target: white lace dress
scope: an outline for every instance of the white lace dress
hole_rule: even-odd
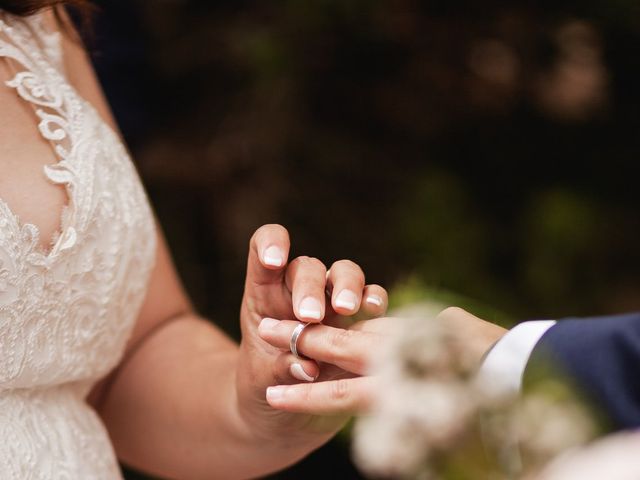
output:
[[[61,228],[50,252],[43,251],[36,226],[21,222],[6,203],[0,200],[0,480],[55,479],[118,479],[121,475],[107,432],[96,413],[84,400],[93,385],[118,364],[143,300],[155,253],[155,228],[148,201],[138,176],[122,143],[89,103],[82,99],[65,79],[59,34],[47,31],[39,15],[20,20],[0,12],[0,63],[6,56],[21,65],[21,71],[0,87],[14,89],[17,95],[33,106],[39,120],[39,131],[55,148],[59,161],[44,168],[43,174],[53,183],[65,185],[69,201],[62,218]]]

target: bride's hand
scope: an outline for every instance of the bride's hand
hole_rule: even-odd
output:
[[[330,325],[340,325],[342,318],[361,312],[365,317],[376,317],[385,314],[387,306],[387,293],[381,286],[365,284],[365,277],[359,266],[349,261],[340,261],[333,264],[328,273],[324,264],[316,258],[300,257],[288,262],[290,244],[288,232],[280,225],[267,225],[259,229],[251,239],[244,296],[241,308],[241,324],[242,336],[236,376],[240,412],[252,429],[263,432],[266,437],[301,434],[308,437],[310,431],[319,443],[341,426],[341,421],[327,422],[319,430],[312,418],[275,411],[266,401],[265,394],[267,387],[315,380],[320,373],[317,363],[311,360],[301,359],[270,345],[259,337],[258,327],[264,318],[295,318],[301,321],[315,323],[322,321]]]
[[[366,411],[379,388],[375,378],[369,375],[375,356],[379,354],[392,333],[402,319],[390,318],[377,318],[358,322],[346,329],[322,325],[309,325],[298,339],[297,349],[300,354],[320,363],[320,373],[315,383],[270,387],[267,392],[267,399],[271,406],[279,410],[320,415],[347,414]],[[299,322],[286,320],[280,321],[267,318],[263,320],[259,327],[260,337],[274,347],[288,352],[290,338]],[[286,356],[293,355],[285,352]]]

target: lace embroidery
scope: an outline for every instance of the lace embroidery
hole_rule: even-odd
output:
[[[107,434],[97,415],[83,400],[92,386],[118,364],[142,304],[155,255],[156,237],[152,213],[138,176],[122,143],[89,103],[83,100],[64,77],[59,34],[46,31],[42,17],[36,16],[24,20],[0,13],[0,57],[11,58],[24,68],[0,88],[12,88],[26,102],[34,106],[41,135],[53,145],[59,161],[44,167],[44,174],[52,183],[65,186],[68,196],[68,206],[62,213],[60,234],[49,252],[41,252],[37,226],[28,223],[22,224],[6,203],[0,200],[0,439],[0,479],[120,479],[121,475]]]
[[[61,159],[58,163],[44,167],[44,173],[52,183],[63,185],[69,202],[62,211],[59,230],[52,240],[52,245],[48,252],[35,252],[32,256],[33,261],[43,264],[49,264],[58,253],[74,246],[78,234],[73,226],[75,203],[73,192],[75,173],[67,160],[71,150],[80,133],[82,122],[82,108],[73,93],[57,70],[52,67],[38,47],[38,40],[29,34],[30,30],[39,32],[40,42],[47,45],[46,52],[54,57],[59,64],[61,60],[60,46],[52,42],[59,42],[59,36],[46,34],[40,17],[33,17],[29,23],[10,26],[0,19],[0,29],[7,37],[11,43],[0,42],[0,56],[10,57],[28,70],[17,73],[14,78],[5,82],[7,86],[14,88],[20,97],[37,107],[35,112],[40,119],[38,127],[43,137],[54,145],[54,150]],[[26,224],[22,227],[29,229],[39,239],[40,235],[36,225]],[[66,148],[62,142],[67,142]],[[5,203],[5,210],[9,208]],[[36,242],[36,249],[40,242]]]

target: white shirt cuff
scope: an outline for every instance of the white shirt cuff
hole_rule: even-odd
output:
[[[489,388],[492,392],[505,395],[515,395],[521,390],[524,371],[530,356],[537,343],[547,330],[557,323],[553,320],[545,320],[543,321],[530,321],[519,324],[504,335],[489,352],[478,372],[478,381],[485,387]]]

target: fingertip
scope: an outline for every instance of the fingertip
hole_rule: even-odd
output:
[[[388,304],[388,296],[385,289],[377,285],[369,285],[365,287],[363,298],[363,305],[366,311],[377,316],[382,315],[386,312]]]
[[[283,402],[286,391],[286,386],[272,386],[267,388],[266,393],[266,400],[271,406],[275,408],[282,404]]]
[[[286,261],[285,253],[283,249],[277,245],[271,245],[265,248],[264,248],[260,257],[261,258],[261,262],[266,268],[273,269],[277,269],[281,268],[285,265]]]
[[[324,319],[323,318],[318,320],[305,318],[306,319],[300,320],[306,323],[313,324],[322,324]]]
[[[369,295],[365,300],[366,303],[375,307],[381,307],[382,305],[382,298],[381,298],[377,295]]]
[[[351,316],[356,314],[361,308],[362,294],[365,282],[365,277],[363,272],[359,265],[349,260],[341,260],[336,262],[331,266],[329,278],[327,280],[328,289],[332,291],[332,306],[336,313],[343,316]]]
[[[359,310],[361,299],[356,293],[348,289],[343,289],[334,296],[332,300],[332,306],[336,312],[342,315],[353,315]]]
[[[254,234],[250,242],[252,248],[257,254],[261,265],[266,268],[271,270],[283,268],[287,262],[290,243],[288,232],[282,225],[270,224],[261,226]]]
[[[320,323],[324,317],[324,305],[317,299],[311,296],[306,296],[299,304],[297,310],[297,319],[310,323]]]
[[[260,337],[264,339],[266,338],[270,338],[270,334],[272,334],[279,323],[279,321],[275,319],[271,318],[263,318],[258,327],[258,332]]]
[[[314,362],[308,362],[301,363],[303,362],[295,362],[290,365],[289,369],[291,376],[297,380],[307,382],[314,382],[317,378],[319,374],[319,370],[317,366]]]

